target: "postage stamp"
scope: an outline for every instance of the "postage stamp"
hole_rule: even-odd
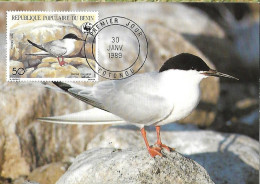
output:
[[[96,41],[90,40],[93,38],[87,37],[92,24],[93,26],[98,20],[98,12],[91,12],[87,11],[81,12],[66,12],[30,11],[7,11],[7,69],[6,73],[7,81],[96,81],[98,76],[95,72],[97,64],[94,59],[93,54],[96,55],[97,46]]]

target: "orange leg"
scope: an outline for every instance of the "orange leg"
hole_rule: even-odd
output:
[[[61,66],[65,65],[67,63],[64,61],[64,57],[62,57],[62,61],[60,63]]]
[[[62,60],[61,62],[59,59],[59,57],[57,57],[60,67],[61,66],[65,65],[67,63],[64,61],[64,57],[61,56]]]
[[[173,150],[175,150],[171,148],[163,144],[162,144],[160,136],[160,126],[156,126],[157,140],[156,144],[161,148],[164,148],[169,151]]]
[[[62,66],[60,61],[58,56],[57,58],[60,66]]]
[[[152,147],[150,147],[146,137],[146,132],[144,128],[142,128],[141,131],[143,137],[148,151],[151,156],[154,157],[157,155],[162,156],[161,152],[160,154],[160,149]]]

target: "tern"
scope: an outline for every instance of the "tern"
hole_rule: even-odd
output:
[[[30,44],[37,48],[42,50],[44,52],[39,52],[31,54],[28,55],[49,55],[57,57],[58,61],[61,67],[67,63],[64,60],[64,56],[68,56],[72,53],[73,53],[76,47],[75,45],[76,41],[85,41],[74,34],[72,33],[68,33],[70,34],[65,35],[62,39],[50,41],[51,42],[47,42],[40,45],[33,42],[29,40],[27,40]],[[59,60],[60,56],[62,59],[62,61]]]
[[[99,82],[92,87],[86,87],[71,83],[53,82],[61,91],[65,92],[95,107],[97,107],[89,110],[62,116],[40,118],[40,120],[51,122],[59,122],[69,124],[104,124],[120,123],[124,122],[133,124],[139,127],[149,153],[153,158],[157,155],[162,156],[162,147],[168,151],[175,150],[161,143],[160,134],[160,126],[180,120],[189,115],[195,108],[198,104],[200,99],[200,89],[199,85],[202,80],[210,76],[221,77],[225,77],[238,80],[237,78],[217,71],[208,67],[208,65],[199,57],[185,52],[167,60],[160,69],[159,72],[153,72],[141,74],[137,74],[122,80],[112,80]],[[150,146],[147,140],[146,135],[145,126],[152,125],[156,127],[157,139],[155,146]]]

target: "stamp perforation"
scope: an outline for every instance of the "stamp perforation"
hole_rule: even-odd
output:
[[[57,15],[61,15],[65,14],[68,15],[72,15],[76,14],[77,15],[84,14],[89,15],[93,14],[95,17],[94,23],[99,20],[99,16],[98,11],[31,11],[17,10],[13,10],[11,11],[6,11],[6,46],[7,44],[6,53],[6,81],[11,82],[37,82],[41,81],[45,82],[50,81],[60,81],[79,82],[94,82],[98,80],[98,76],[94,73],[94,77],[88,78],[90,77],[80,78],[31,78],[13,78],[11,77],[10,68],[10,52],[11,46],[10,39],[11,16],[14,14],[21,14],[19,15],[28,14],[33,14],[35,15],[40,14],[44,14],[48,15],[48,14],[56,16]]]

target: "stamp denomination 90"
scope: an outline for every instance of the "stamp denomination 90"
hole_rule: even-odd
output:
[[[58,12],[36,11],[7,11],[7,81],[95,81],[98,75],[92,70],[96,70],[96,63],[91,55],[96,50],[96,43],[91,41],[93,44],[91,49],[84,45],[89,41],[84,32],[88,25],[94,25],[98,20],[98,12]],[[88,57],[88,62],[86,61],[86,57]]]

